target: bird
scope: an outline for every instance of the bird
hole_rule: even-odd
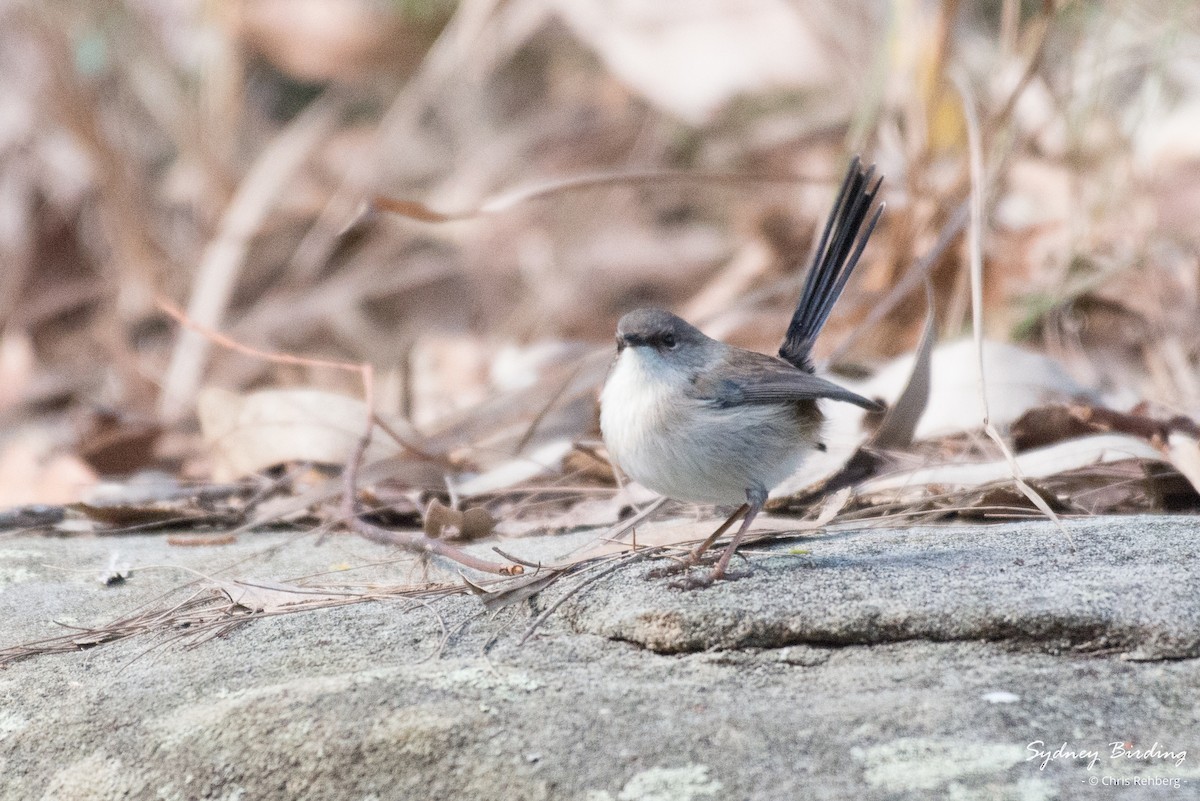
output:
[[[740,518],[742,523],[703,584],[725,578],[731,559],[772,489],[794,473],[813,450],[823,450],[821,399],[849,403],[870,410],[881,410],[880,404],[816,375],[811,349],[856,265],[886,206],[882,202],[872,211],[883,180],[854,157],[823,230],[797,304],[776,357],[716,341],[677,315],[659,308],[636,308],[619,319],[616,334],[616,354],[600,394],[600,426],[607,453],[624,473],[647,488],[677,501],[740,507],[688,558],[688,565],[697,564],[704,552]]]

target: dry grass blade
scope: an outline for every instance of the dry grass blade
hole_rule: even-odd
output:
[[[199,590],[183,602],[144,607],[140,611],[96,627],[63,626],[72,630],[71,634],[27,642],[0,649],[0,667],[30,657],[58,653],[69,653],[127,639],[168,634],[188,639],[196,645],[206,638],[260,618],[311,611],[379,600],[412,600],[419,604],[426,600],[463,592],[462,585],[442,584],[354,587],[310,587],[258,580],[229,580]]]
[[[991,423],[988,402],[983,354],[983,264],[982,249],[984,193],[986,185],[979,124],[973,95],[964,75],[956,74],[954,81],[960,95],[966,120],[971,180],[970,196],[971,222],[968,231],[971,289],[972,323],[978,365],[980,394],[984,412],[984,430],[1002,451],[1012,473],[1013,480],[1022,493],[1048,518],[1053,521],[1073,551],[1074,541],[1058,516],[1045,501],[1025,480],[1011,450]]]
[[[103,626],[93,628],[64,626],[73,630],[71,634],[27,642],[0,649],[0,667],[33,656],[55,653],[65,653],[88,649],[102,644],[166,630],[187,628],[211,621],[210,611],[216,608],[222,610],[218,616],[225,621],[232,605],[228,597],[221,592],[203,592],[184,604],[175,605],[165,610],[153,609],[121,618]]]
[[[525,203],[548,199],[567,193],[614,186],[633,187],[645,185],[660,186],[665,184],[756,185],[767,183],[798,184],[819,182],[815,177],[794,175],[783,175],[776,173],[748,173],[701,171],[652,170],[585,174],[549,181],[515,189],[487,199],[475,207],[451,212],[438,211],[419,201],[378,196],[372,199],[367,211],[384,211],[421,222],[439,223],[470,220],[506,212]]]
[[[583,580],[563,594],[532,622],[519,641],[522,646],[537,630],[548,619],[568,600],[590,586],[621,568],[661,551],[663,549],[645,549],[617,557],[614,564]]]
[[[498,589],[479,593],[480,599],[486,609],[490,611],[495,611],[520,602],[536,595],[562,577],[568,571],[564,570],[555,570],[546,572]]]
[[[231,602],[252,612],[270,612],[290,607],[316,605],[332,601],[340,601],[364,596],[363,592],[344,592],[334,593],[300,586],[262,580],[218,581],[219,589],[228,596]]]

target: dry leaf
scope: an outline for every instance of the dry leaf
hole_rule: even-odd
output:
[[[1093,433],[1115,432],[1133,435],[1157,445],[1163,443],[1172,427],[1194,427],[1194,423],[1182,418],[1177,421],[1163,421],[1138,413],[1125,413],[1105,408],[1082,404],[1054,405],[1030,410],[1013,424],[1011,434],[1017,451],[1043,446]]]
[[[264,57],[286,74],[305,82],[351,81],[358,82],[377,76],[381,71],[410,70],[426,50],[449,5],[435,2],[417,4],[423,11],[410,19],[398,12],[401,4],[375,2],[371,0],[236,0],[215,6],[227,12],[235,33],[245,46]]]
[[[474,507],[461,511],[448,508],[436,499],[432,499],[426,509],[423,521],[423,529],[426,536],[436,539],[471,541],[491,536],[497,523],[488,511],[481,507]]]
[[[1019,454],[1015,458],[1021,474],[1027,478],[1042,478],[1091,465],[1129,459],[1164,461],[1163,455],[1143,439],[1123,434],[1100,434],[1069,441]],[[993,482],[1012,479],[1011,467],[1006,458],[990,462],[940,465],[886,475],[869,481],[857,488],[860,494],[865,494],[934,484],[955,487],[971,487]]]
[[[611,485],[615,483],[616,479],[612,465],[607,458],[602,458],[594,451],[588,448],[582,447],[577,444],[574,450],[567,454],[564,460],[563,467],[564,473],[571,475],[578,479],[598,482],[605,485]]]
[[[1200,493],[1200,442],[1195,435],[1179,431],[1175,431],[1168,436],[1167,445],[1167,451],[1171,464],[1186,477],[1193,487]]]
[[[30,505],[0,511],[0,531],[15,529],[36,528],[51,526],[61,523],[65,517],[65,510],[64,506],[39,505]]]
[[[53,443],[42,437],[31,434],[10,440],[0,452],[0,508],[34,505],[61,505],[76,502],[98,481],[97,475],[84,462],[74,455],[53,452]]]
[[[502,463],[489,471],[464,479],[454,487],[455,493],[461,497],[470,497],[506,489],[543,474],[560,472],[563,459],[572,449],[573,445],[571,439],[559,439],[540,446],[527,455],[514,458]]]
[[[727,102],[739,94],[811,87],[826,81],[831,66],[802,13],[783,0],[693,0],[651,3],[604,0],[557,0],[552,4],[579,38],[596,51],[612,73],[657,106],[696,124],[704,123]]]
[[[187,498],[172,502],[160,502],[137,505],[127,504],[98,504],[84,503],[72,504],[70,508],[109,528],[119,528],[136,527],[140,529],[173,526],[235,522],[235,518],[218,514],[200,507]]]
[[[0,333],[0,413],[15,406],[25,398],[34,373],[36,358],[31,339],[27,333],[18,328]]]
[[[217,388],[207,388],[201,392],[197,407],[204,439],[212,450],[214,480],[221,481],[236,479],[276,465],[297,461],[344,465],[365,429],[367,412],[363,403],[357,399],[324,391],[304,389],[262,391],[243,396]],[[366,461],[375,461],[397,453],[399,449],[389,438],[376,434],[367,452]]]
[[[1091,397],[1091,393],[1071,379],[1063,366],[1051,358],[1006,343],[984,341],[984,353],[989,409],[992,423],[1003,431],[1030,409],[1053,403]],[[933,352],[930,371],[931,383],[927,407],[916,429],[915,438],[921,440],[981,429],[983,417],[978,381],[979,371],[974,343],[968,339],[936,346]],[[891,401],[898,397],[912,373],[915,355],[911,354],[895,360],[878,372],[871,380],[851,387],[856,391],[869,397],[879,397]]]
[[[80,456],[101,475],[122,475],[129,474],[154,463],[156,445],[164,429],[153,421],[128,419],[119,413],[96,411],[91,414],[84,431],[79,438]]]
[[[936,310],[931,282],[926,281],[926,321],[917,347],[913,356],[913,365],[904,388],[890,407],[872,438],[872,446],[883,449],[893,449],[906,448],[912,444],[918,424],[923,417],[929,401],[932,372],[932,355],[936,340]]]

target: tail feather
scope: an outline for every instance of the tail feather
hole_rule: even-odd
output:
[[[865,222],[884,178],[874,179],[874,165],[863,171],[860,160],[856,155],[851,164],[821,236],[813,263],[806,278],[799,302],[779,351],[779,357],[801,369],[812,373],[814,368],[810,356],[813,344],[842,292],[880,218],[885,206],[881,203],[863,229]]]

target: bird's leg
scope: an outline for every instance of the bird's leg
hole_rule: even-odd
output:
[[[686,561],[687,566],[698,564],[703,555],[715,542],[722,535],[744,514],[750,509],[749,504],[742,504],[726,519],[716,531],[712,534],[692,552]]]
[[[767,498],[767,492],[761,488],[749,488],[746,492],[747,500],[745,516],[741,526],[723,553],[713,570],[710,579],[714,581],[723,578],[729,563],[743,537],[756,516],[761,510]]]

